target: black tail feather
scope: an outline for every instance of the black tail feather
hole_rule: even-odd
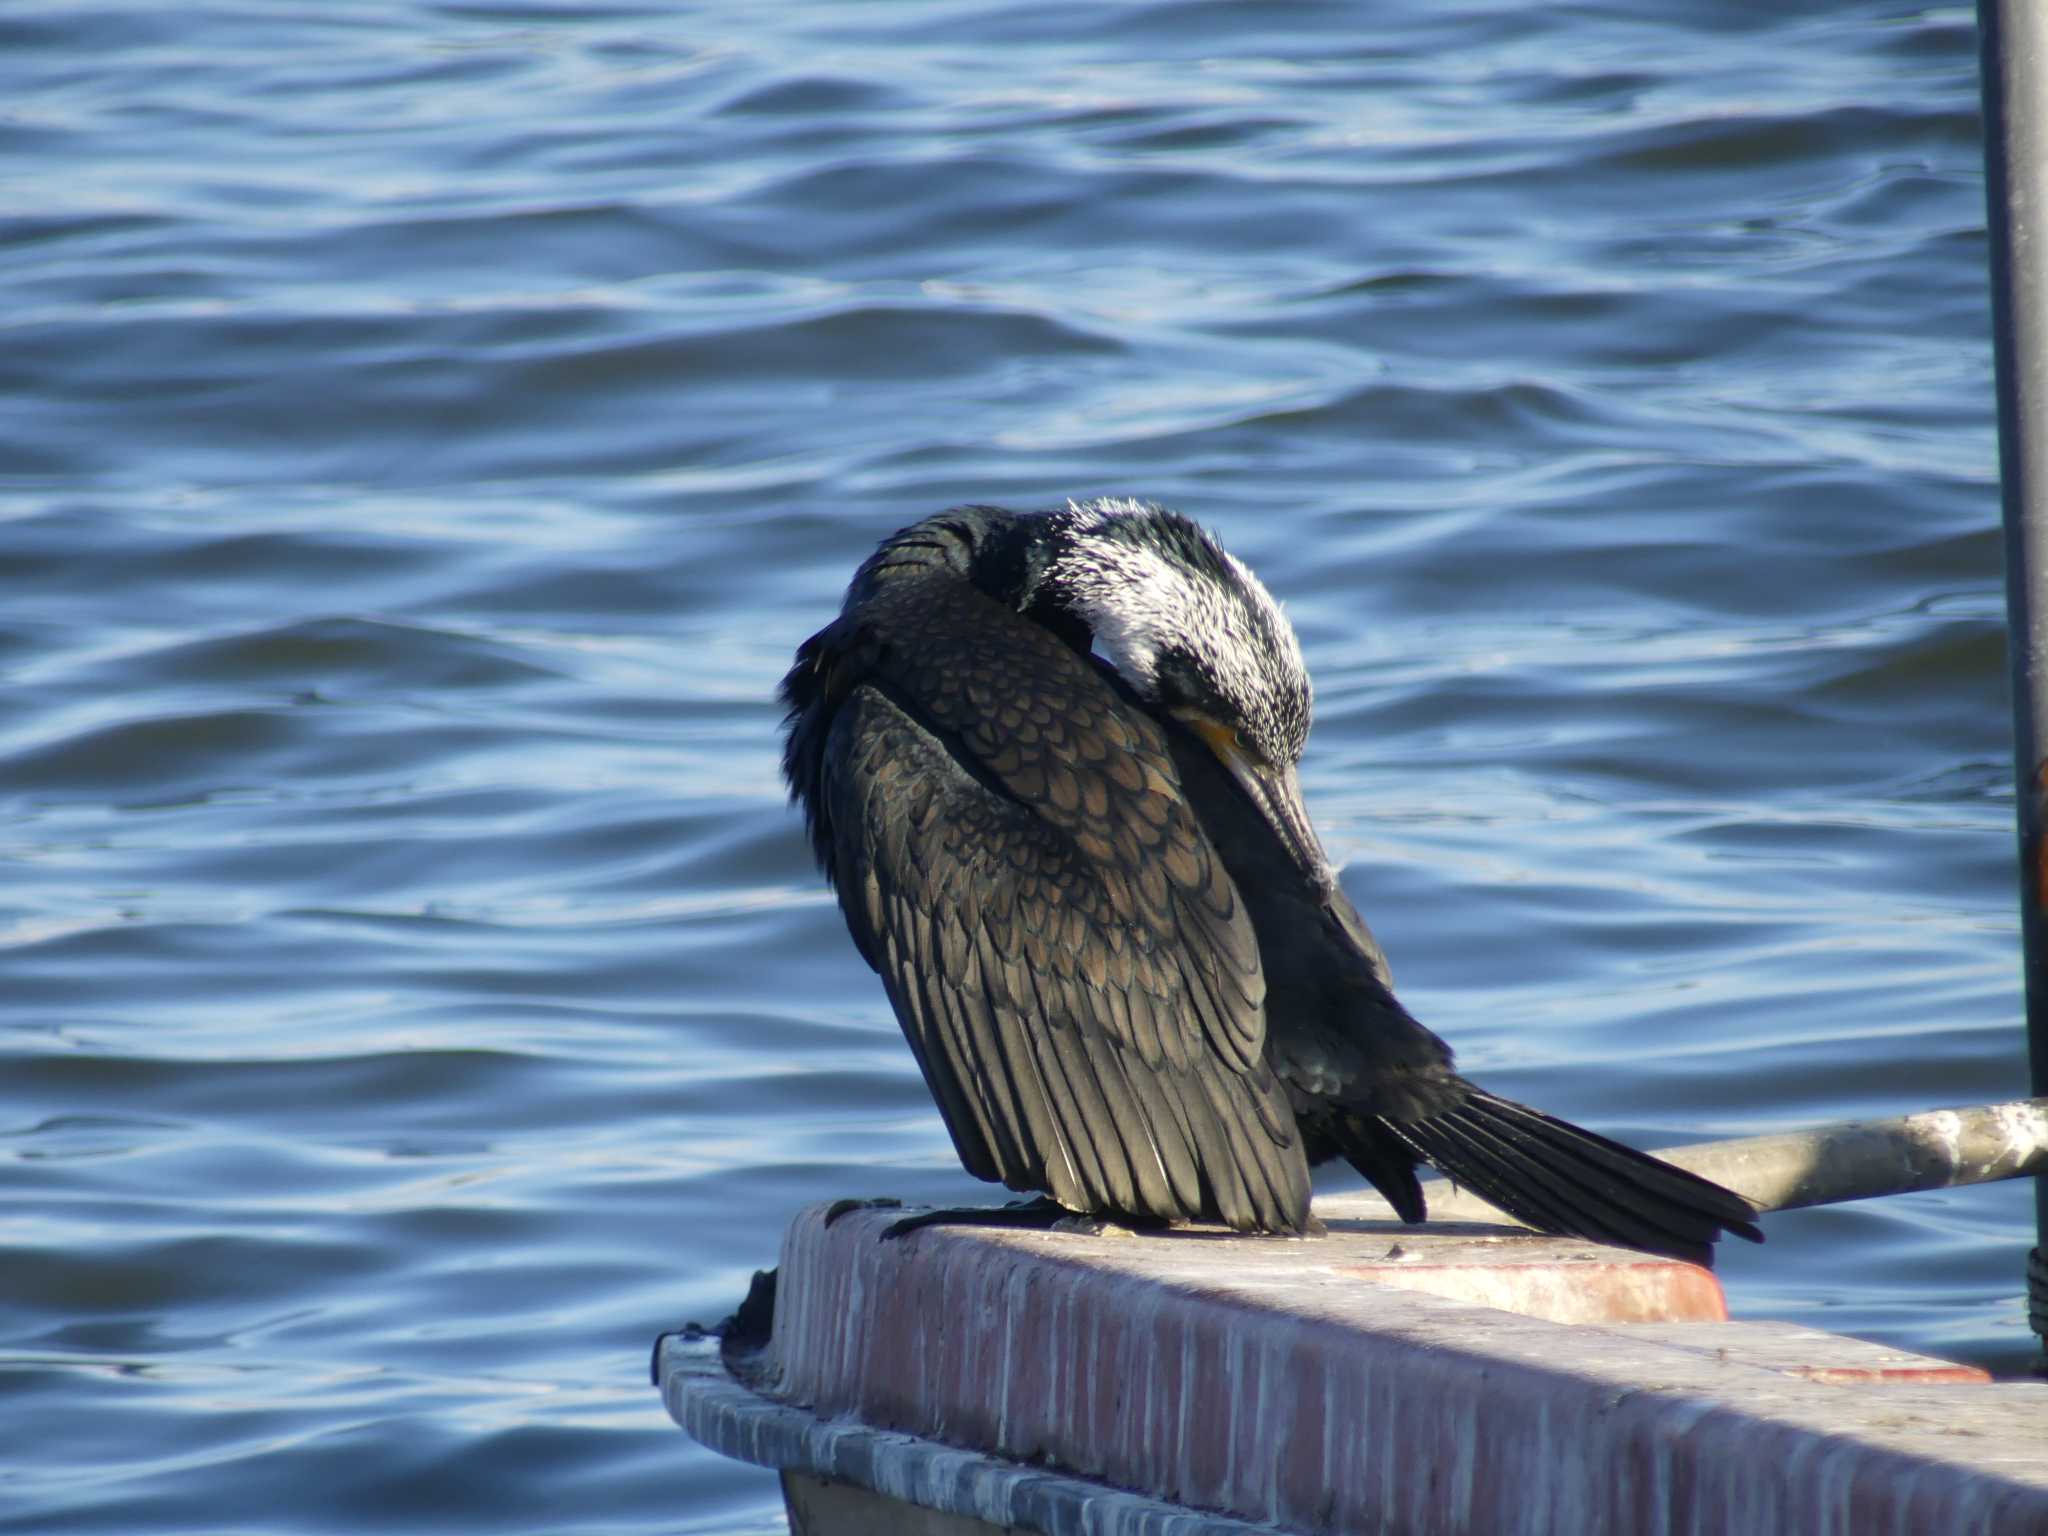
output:
[[[1509,1215],[1540,1230],[1592,1236],[1634,1248],[1657,1248],[1675,1241],[1691,1247],[1679,1234],[1665,1233],[1616,1196],[1610,1181],[1595,1179],[1582,1186],[1583,1168],[1560,1168],[1541,1143],[1512,1127],[1461,1111],[1414,1129],[1431,1163],[1501,1207]]]
[[[1394,1132],[1390,1123],[1378,1117],[1344,1115],[1338,1123],[1334,1139],[1351,1165],[1372,1183],[1405,1223],[1415,1224],[1426,1220],[1425,1200],[1415,1172],[1419,1153]]]
[[[1754,1206],[1729,1190],[1655,1158],[1541,1112],[1474,1088],[1463,1103],[1443,1113],[1406,1123],[1380,1119],[1372,1128],[1389,1134],[1413,1154],[1515,1218],[1536,1229],[1707,1263],[1715,1240],[1725,1231],[1760,1243]],[[1386,1146],[1376,1134],[1344,1148],[1350,1160],[1385,1190],[1375,1166],[1386,1163]]]

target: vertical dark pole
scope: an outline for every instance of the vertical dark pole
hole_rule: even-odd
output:
[[[2041,732],[2048,726],[2048,116],[2044,116],[2044,71],[2048,71],[2048,0],[1978,0],[2004,532],[2017,774],[2023,959],[2033,1094],[2048,1094],[2048,846],[2043,836],[2048,813],[2048,766]],[[2030,1322],[2048,1349],[2048,1179],[2036,1178],[2037,1242],[2029,1261]]]

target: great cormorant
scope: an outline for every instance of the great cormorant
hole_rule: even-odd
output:
[[[1722,1229],[1759,1241],[1751,1205],[1722,1187],[1483,1089],[1455,1073],[1451,1049],[1395,999],[1382,951],[1337,881],[1301,800],[1296,771],[1311,721],[1311,688],[1293,628],[1253,573],[1186,517],[1145,503],[1099,501],[1031,515],[972,505],[927,518],[887,538],[854,576],[838,618],[803,644],[781,690],[789,711],[783,768],[861,956],[877,971],[967,1171],[1071,1210],[1150,1224],[1199,1217],[1251,1232],[1299,1233],[1310,1223],[1309,1166],[1342,1155],[1411,1223],[1426,1217],[1415,1168],[1427,1162],[1532,1227],[1706,1262]]]

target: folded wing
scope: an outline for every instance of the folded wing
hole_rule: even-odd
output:
[[[1083,1211],[1218,1219],[1240,1229],[1296,1231],[1307,1221],[1307,1168],[1290,1108],[1264,1056],[1264,979],[1250,917],[1185,800],[1157,724],[1129,707],[1058,638],[960,585],[936,579],[899,582],[844,618],[824,648],[860,661],[834,677],[837,702],[822,752],[821,819],[835,884],[857,943],[878,971],[968,1170]]]

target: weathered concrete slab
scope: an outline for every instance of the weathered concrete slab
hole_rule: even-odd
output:
[[[790,1504],[792,1518],[820,1528],[805,1536],[861,1536],[860,1521],[883,1521],[893,1511],[898,1518],[877,1528],[910,1536],[920,1530],[919,1510],[942,1518],[927,1523],[929,1536],[983,1536],[989,1531],[1041,1533],[1045,1536],[1244,1536],[1272,1528],[1179,1508],[1156,1499],[910,1435],[874,1429],[850,1420],[825,1418],[756,1393],[733,1380],[719,1360],[715,1343],[669,1335],[658,1347],[656,1371],[670,1415],[699,1442],[727,1456],[796,1473],[801,1482]],[[874,1498],[844,1497],[847,1489],[862,1489]]]
[[[1341,1217],[1323,1239],[1260,1239],[1200,1230],[1140,1238],[939,1228],[881,1243],[890,1212],[855,1211],[827,1227],[818,1208],[794,1222],[785,1247],[763,1390],[825,1422],[905,1435],[1078,1481],[1135,1491],[1166,1508],[1301,1531],[1502,1532],[2048,1532],[2048,1385],[1984,1385],[1980,1373],[1805,1329],[1723,1322],[1719,1288],[1706,1272],[1615,1250],[1476,1227],[1414,1229]]]
[[[1630,1329],[1630,1336],[1718,1360],[1735,1351],[1743,1364],[1832,1385],[1880,1386],[1904,1384],[1988,1384],[1992,1379],[1984,1370],[1792,1324],[1744,1323],[1732,1330],[1726,1325],[1666,1322],[1642,1324]],[[2040,1431],[2048,1436],[2048,1423]]]

